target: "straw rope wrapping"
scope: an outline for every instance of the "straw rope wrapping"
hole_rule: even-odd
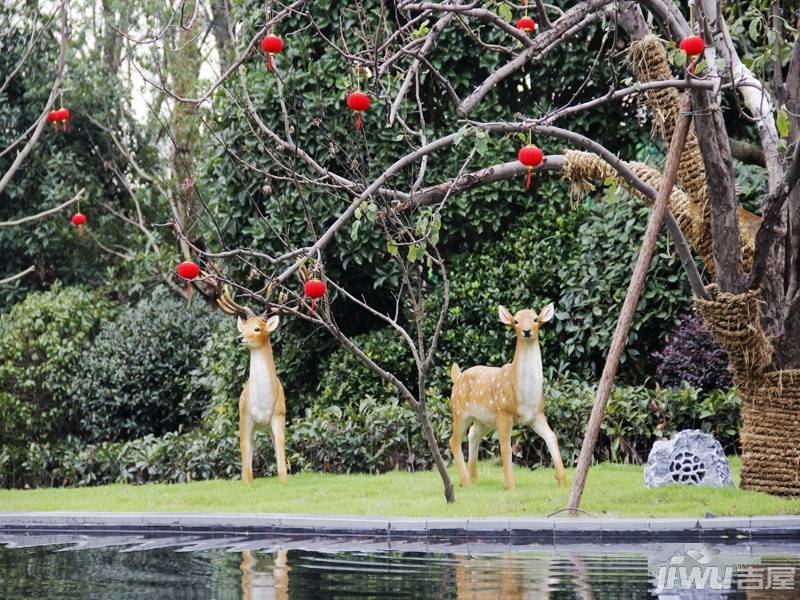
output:
[[[739,390],[742,402],[741,411],[742,426],[740,434],[742,449],[741,487],[783,496],[800,496],[800,369],[768,372],[756,384]]]
[[[610,177],[617,177],[617,171],[599,156],[588,152],[569,150],[564,153],[565,158],[563,177],[570,182],[572,197],[578,197],[593,189],[595,182],[601,182]],[[704,256],[704,249],[708,252],[708,265],[714,266],[710,252],[710,242],[702,213],[703,209],[698,203],[692,201],[688,194],[675,187],[669,199],[670,208],[692,248],[697,255]],[[637,177],[655,189],[660,189],[662,176],[658,170],[639,162],[628,162],[627,165]],[[751,240],[750,251],[751,257],[754,240],[745,220],[740,219],[740,231],[743,239]],[[643,201],[644,195],[621,179],[624,188]]]
[[[767,371],[771,364],[773,348],[761,324],[760,302],[757,290],[737,295],[721,292],[714,284],[708,287],[711,300],[695,299],[695,305],[709,327],[711,334],[728,352],[736,384],[742,401],[741,412],[742,426],[741,430],[742,460],[741,488],[788,496],[800,496],[800,370]]]
[[[695,305],[709,327],[711,334],[728,352],[735,380],[742,398],[742,423],[741,440],[743,452],[742,487],[782,495],[800,495],[800,371],[768,371],[771,364],[773,348],[762,327],[758,290],[736,295],[721,292],[713,283],[708,289],[711,300],[695,299]],[[580,196],[593,189],[595,183],[617,175],[616,170],[597,155],[585,151],[565,151],[563,177],[570,182],[572,196]],[[699,205],[680,189],[675,188],[669,198],[670,207],[692,247],[703,239]],[[660,188],[661,175],[657,170],[641,163],[626,163],[637,177],[656,189]],[[740,213],[740,230],[745,241],[751,231]],[[640,199],[644,196],[621,180],[627,190]]]

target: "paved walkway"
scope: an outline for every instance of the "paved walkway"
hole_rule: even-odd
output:
[[[661,519],[561,518],[520,519],[478,518],[473,519],[379,518],[322,515],[163,513],[53,513],[0,513],[0,530],[11,531],[21,530],[135,532],[178,532],[240,534],[263,533],[364,536],[374,538],[436,539],[537,542],[551,543],[576,542],[606,543],[615,542],[641,542],[653,540],[704,541],[722,540],[735,541],[783,540],[800,542],[800,516],[740,517]]]

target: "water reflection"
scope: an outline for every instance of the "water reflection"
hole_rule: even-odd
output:
[[[0,534],[0,599],[101,598],[242,599],[249,600],[311,598],[421,598],[466,600],[544,598],[593,600],[654,597],[656,579],[653,574],[654,558],[668,558],[685,547],[665,544],[656,549],[648,545],[571,546],[458,544],[314,537],[161,535],[55,535],[30,533]],[[800,545],[750,545],[720,547],[721,553],[758,559],[756,567],[776,585],[781,580],[786,590],[698,590],[663,593],[662,598],[800,598]]]
[[[288,550],[279,550],[272,556],[254,557],[253,551],[246,550],[242,552],[240,568],[242,573],[241,582],[243,600],[289,600],[289,576],[290,568],[288,562]]]

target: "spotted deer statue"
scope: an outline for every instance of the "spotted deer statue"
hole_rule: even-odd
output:
[[[277,465],[278,478],[282,481],[287,481],[287,468],[285,456],[285,418],[286,412],[284,391],[276,371],[270,337],[279,325],[279,317],[275,315],[268,318],[266,313],[257,316],[251,309],[236,303],[226,286],[217,301],[218,305],[223,312],[237,317],[237,326],[239,334],[236,339],[239,344],[248,348],[250,353],[249,376],[239,399],[239,428],[241,459],[241,472],[242,480],[249,484],[253,479],[252,467],[254,434],[256,430],[271,428]]]
[[[554,317],[554,307],[550,303],[538,313],[532,310],[521,310],[513,315],[504,306],[499,306],[499,317],[501,322],[513,328],[516,335],[516,349],[513,361],[501,367],[475,366],[464,371],[455,362],[451,368],[452,386],[451,405],[453,428],[450,445],[458,469],[461,486],[468,485],[477,479],[477,458],[480,441],[489,431],[498,430],[505,485],[506,490],[515,488],[512,469],[511,436],[514,425],[530,425],[536,433],[545,440],[555,467],[555,478],[560,486],[566,483],[564,469],[556,436],[551,429],[544,414],[543,375],[541,353],[538,337],[539,328]],[[465,464],[462,449],[462,440],[468,428],[468,469]]]

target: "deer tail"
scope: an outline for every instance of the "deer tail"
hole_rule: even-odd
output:
[[[451,378],[453,382],[456,382],[459,377],[461,376],[462,372],[458,364],[457,363],[453,363],[450,370]]]

